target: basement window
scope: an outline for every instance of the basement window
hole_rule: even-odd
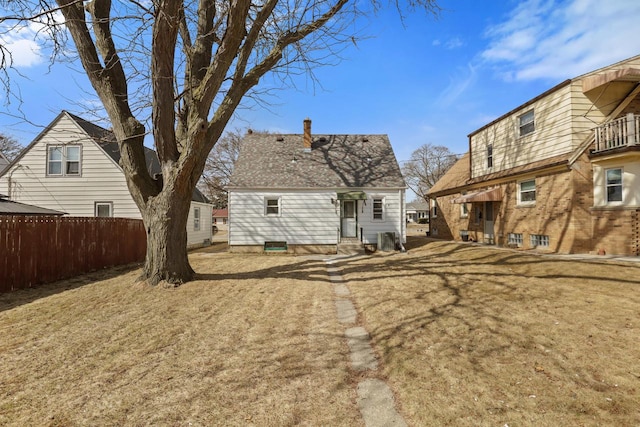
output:
[[[523,234],[521,233],[509,233],[508,236],[508,244],[509,246],[522,247],[523,245]]]
[[[543,247],[544,248],[549,247],[549,236],[547,235],[530,235],[530,246],[533,248]]]

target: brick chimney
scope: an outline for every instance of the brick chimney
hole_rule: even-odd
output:
[[[306,118],[303,122],[303,131],[304,129],[303,138],[303,145],[304,149],[309,150],[311,150],[312,143],[311,130],[311,120],[310,118]]]

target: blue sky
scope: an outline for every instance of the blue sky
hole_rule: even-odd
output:
[[[370,19],[365,32],[373,36],[347,48],[341,64],[316,70],[321,86],[315,85],[303,78],[296,80],[296,87],[279,90],[269,98],[270,108],[241,109],[231,126],[301,134],[303,118],[313,119],[313,133],[384,133],[389,135],[399,161],[407,160],[415,149],[425,143],[448,146],[453,153],[462,153],[468,150],[468,134],[560,82],[640,53],[640,0],[555,0],[497,1],[441,0],[442,13],[438,19],[419,12],[406,17],[403,25],[395,9],[385,10]],[[0,132],[10,135],[27,145],[63,108],[83,116],[76,102],[89,98],[86,77],[62,64],[49,69],[49,64],[31,53],[35,46],[30,40],[31,32],[25,31],[2,40],[5,45],[13,46],[17,67],[23,76],[13,76],[14,89],[18,90],[23,102],[20,107],[31,123],[16,119],[18,104],[15,100],[0,109]]]

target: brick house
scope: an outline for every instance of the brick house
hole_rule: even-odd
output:
[[[468,135],[470,151],[458,161],[429,192],[431,199],[431,235],[444,239],[469,240],[485,243],[529,249],[535,248],[564,253],[602,253],[640,256],[640,87],[640,55],[563,82]]]

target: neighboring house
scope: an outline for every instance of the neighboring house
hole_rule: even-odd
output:
[[[9,161],[4,155],[1,151],[0,154],[0,175],[4,170],[7,166],[8,166],[10,162]]]
[[[212,213],[212,217],[213,225],[219,230],[227,230],[228,218],[228,209],[226,208],[224,209],[213,209]]]
[[[339,244],[358,244],[373,248],[377,246],[379,237],[384,240],[382,249],[391,249],[404,243],[406,238],[405,209],[405,184],[387,135],[311,135],[311,121],[307,119],[304,123],[304,134],[249,134],[244,138],[229,186],[229,244],[233,251],[253,251],[267,249],[273,246],[287,249],[292,252],[309,252],[336,253]]]
[[[428,222],[429,214],[429,204],[426,202],[417,201],[413,201],[406,204],[406,219],[408,223]]]
[[[60,216],[65,215],[65,212],[58,211],[21,203],[9,200],[7,195],[0,194],[0,216],[5,215],[31,215]]]
[[[469,240],[512,247],[535,248],[567,253],[604,253],[636,256],[640,254],[640,55],[563,82],[468,135],[470,151],[428,192],[432,199],[431,234],[443,238]]]
[[[0,175],[0,192],[6,193],[10,200],[65,212],[72,216],[96,217],[101,216],[141,219],[141,215],[128,190],[123,170],[119,164],[120,156],[118,145],[112,132],[63,110],[53,121]],[[212,207],[201,193],[195,189],[193,196],[187,226],[188,246],[196,246],[211,241],[211,215]],[[145,148],[147,166],[152,174],[159,174],[161,170],[155,151]]]

